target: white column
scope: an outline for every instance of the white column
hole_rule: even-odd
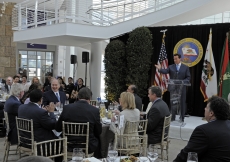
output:
[[[91,80],[90,85],[91,90],[93,94],[92,99],[95,100],[96,100],[97,97],[100,96],[101,82],[101,60],[103,52],[104,52],[103,43],[102,41],[98,41],[100,42],[95,42],[91,44],[91,52],[90,69],[90,77],[89,79]]]

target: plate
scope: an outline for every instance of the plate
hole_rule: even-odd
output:
[[[121,156],[121,158],[119,157],[114,161],[116,162],[120,162],[120,158],[121,159],[127,158],[127,156]],[[146,162],[150,162],[148,159]],[[140,157],[143,158],[148,158],[146,157]],[[139,158],[138,156],[137,158]]]

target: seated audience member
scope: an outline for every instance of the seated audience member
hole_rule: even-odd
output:
[[[94,106],[90,105],[90,99],[92,95],[92,93],[90,89],[86,88],[82,88],[78,93],[79,101],[71,104],[67,105],[64,106],[62,114],[60,116],[56,126],[56,130],[58,131],[62,131],[62,121],[68,122],[79,123],[84,123],[88,122],[90,123],[89,134],[89,150],[88,148],[89,153],[95,152],[99,147],[99,135],[101,134],[102,130],[102,125],[100,121],[100,116],[99,109],[95,108]],[[80,141],[84,139],[84,137],[68,137],[68,142],[72,143],[68,145],[68,150],[71,151],[75,148],[79,148],[81,146],[73,143],[75,142],[73,141]]]
[[[43,93],[43,105],[49,105],[50,102],[54,102],[55,104],[59,102],[60,103],[65,104],[66,98],[67,100],[65,92],[59,90],[60,86],[60,84],[57,79],[53,78],[51,81],[51,90]]]
[[[23,97],[21,98],[21,102],[24,104],[28,104],[30,101],[30,95],[31,91],[35,90],[33,89],[37,89],[41,90],[41,84],[31,84],[28,91],[24,93]]]
[[[55,129],[56,119],[54,113],[55,105],[52,103],[50,103],[50,105],[45,107],[45,109],[41,108],[42,98],[42,94],[41,90],[37,89],[34,90],[30,92],[30,103],[21,105],[19,108],[18,112],[18,116],[21,118],[29,119],[33,119],[34,135],[34,139],[37,143],[38,142],[55,139],[56,137],[53,132],[52,130]]]
[[[83,84],[84,82],[82,78],[80,78],[77,80],[77,84],[78,84],[72,91],[70,98],[71,98],[70,101],[72,103],[76,101],[77,99],[78,101],[78,93],[80,90],[81,89],[85,87]]]
[[[131,121],[135,122],[140,120],[140,112],[136,107],[135,102],[135,98],[133,94],[129,92],[122,92],[120,96],[120,106],[121,106],[123,111],[119,113],[121,114],[119,115],[124,115],[125,122],[130,121]],[[125,134],[129,134],[128,130],[124,127],[123,127],[121,131],[122,135],[123,133]],[[116,125],[112,124],[110,126],[111,130],[113,130],[117,128],[112,128]],[[138,134],[139,133],[135,134],[138,135]],[[121,132],[116,132],[119,133]]]
[[[152,106],[148,112],[147,117],[148,121],[147,128],[148,140],[148,144],[155,144],[161,142],[163,128],[164,122],[164,118],[170,115],[169,109],[167,105],[161,98],[162,92],[160,87],[156,86],[153,86],[149,88],[148,92],[148,96],[150,101],[153,102]],[[166,133],[168,133],[167,131]]]
[[[31,83],[32,84],[36,83],[39,84],[40,84],[40,79],[39,81],[38,76],[37,78],[36,76],[32,78]]]
[[[16,125],[16,121],[15,117],[18,116],[18,109],[21,104],[20,100],[24,93],[21,84],[17,83],[16,83],[11,86],[11,95],[6,101],[4,107],[4,112],[5,110],[8,114],[9,121],[10,131],[8,135],[9,140],[11,144],[17,144],[18,142],[17,130]]]
[[[22,84],[21,82],[24,92],[27,92],[29,89],[30,85],[31,84],[27,82],[27,77],[28,76],[24,75],[22,77]]]
[[[72,77],[69,77],[68,80],[68,85],[66,85],[66,89],[65,90],[66,94],[70,94],[68,95],[71,96],[71,94],[74,88],[73,80]],[[70,103],[73,103],[75,101],[71,102],[73,101],[69,98]]]
[[[51,87],[49,86],[51,86],[51,82],[52,78],[53,78],[52,73],[49,73],[46,79],[45,78],[45,82],[43,86],[43,91],[45,91],[43,92],[48,91],[47,86]]]
[[[18,160],[17,162],[54,162],[52,160],[46,157],[38,156],[26,156],[28,157],[24,157]]]
[[[66,85],[62,77],[57,77],[57,78],[59,82],[61,88],[62,86],[63,91],[65,91]]]
[[[135,100],[136,108],[139,109],[140,112],[142,109],[142,100],[137,94],[137,86],[135,85],[130,85],[127,90],[127,92],[129,92],[133,94],[135,98]]]
[[[19,76],[15,75],[13,78],[13,84],[18,83],[19,83],[20,79]]]
[[[13,81],[12,77],[7,77],[6,80],[5,89],[7,93],[10,93],[11,88],[12,84],[12,79]]]
[[[196,127],[191,136],[189,140],[187,145],[181,151],[177,156],[174,162],[186,162],[187,160],[188,152],[196,152],[198,155],[198,162],[230,162],[230,139],[229,141],[230,133],[230,121],[228,120],[230,115],[230,107],[228,103],[222,98],[214,96],[207,101],[207,105],[205,109],[205,118],[209,123],[201,125]]]

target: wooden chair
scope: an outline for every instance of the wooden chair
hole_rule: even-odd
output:
[[[62,138],[51,140],[45,141],[37,143],[38,142],[34,142],[34,147],[33,145],[34,151],[34,155],[37,156],[42,156],[50,158],[53,160],[54,160],[54,158],[63,156],[63,160],[66,162],[67,162],[67,138],[65,137],[66,138]]]
[[[124,154],[127,156],[131,155],[135,153],[139,153],[141,148],[145,149],[144,150],[144,155],[146,155],[147,141],[147,136],[139,135],[124,134],[122,135],[115,134],[114,147],[114,149],[118,151],[119,153]]]
[[[166,152],[166,158],[167,156],[166,160],[168,160],[168,150],[170,141],[169,138],[169,132],[171,120],[172,115],[171,115],[167,117],[165,117],[164,122],[162,134],[161,142],[154,145],[159,145],[161,150],[161,160],[164,161],[164,149]]]
[[[127,121],[125,125],[125,134],[129,133],[127,134],[138,133],[140,135],[146,135],[146,132],[148,120],[142,120],[134,122],[132,121]]]
[[[97,100],[90,100],[90,105],[96,106]]]
[[[17,149],[15,150],[10,150],[11,143],[10,142],[8,139],[8,135],[10,131],[9,121],[8,114],[8,113],[4,111],[5,122],[6,126],[6,130],[5,145],[4,143],[5,147],[5,150],[3,160],[3,162],[7,162],[8,160],[9,152],[12,151],[16,151],[16,155],[17,153]]]
[[[86,157],[90,157],[93,156],[93,153],[91,154],[88,153],[89,135],[89,122],[85,123],[78,123],[64,122],[63,120],[62,125],[62,129],[63,137],[67,137],[67,146],[73,144],[69,140],[68,142],[68,138],[75,137],[85,137],[85,141],[83,142],[74,141],[74,146],[75,145],[81,145],[83,146],[82,149],[85,150],[85,155]],[[68,152],[68,158],[71,157],[72,157],[72,152]]]
[[[30,120],[22,118],[20,118],[16,117],[16,121],[18,137],[18,146],[19,156],[21,159],[21,153],[25,153],[29,155],[33,155],[34,153],[34,136],[33,125],[33,121],[32,119]],[[25,135],[26,133],[26,137]]]

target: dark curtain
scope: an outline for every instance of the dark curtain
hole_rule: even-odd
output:
[[[187,113],[194,116],[204,116],[204,110],[206,103],[200,91],[200,84],[204,58],[209,38],[210,28],[212,28],[212,48],[215,61],[216,68],[217,74],[217,80],[218,82],[221,57],[223,47],[226,36],[226,32],[228,32],[230,27],[230,23],[222,23],[220,24],[194,25],[180,26],[151,27],[148,27],[152,33],[153,41],[153,45],[154,49],[152,59],[152,68],[149,73],[149,87],[153,84],[155,73],[155,68],[154,64],[156,64],[158,60],[159,55],[162,42],[162,37],[163,33],[159,32],[162,30],[167,29],[165,41],[167,54],[168,56],[169,65],[174,63],[173,60],[173,51],[175,46],[181,39],[188,38],[192,38],[196,39],[200,42],[203,47],[203,56],[201,60],[196,66],[190,67],[191,79],[191,86],[187,88]],[[128,33],[124,34],[115,38],[111,38],[111,41],[117,39],[118,39],[126,43],[128,38]],[[164,93],[163,99],[169,104],[169,93]],[[147,93],[146,91],[146,96],[143,100],[145,107],[148,103]]]

